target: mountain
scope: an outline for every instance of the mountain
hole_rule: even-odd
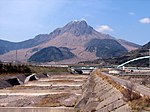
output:
[[[28,61],[31,62],[44,62],[59,61],[61,60],[73,58],[75,55],[72,53],[66,48],[60,48],[60,49],[56,47],[50,46],[51,47],[44,48],[34,54],[30,57]]]
[[[131,50],[135,50],[135,48],[140,48],[141,46],[137,44],[131,42],[121,39],[117,39],[117,43],[118,42],[128,50],[131,51]]]
[[[0,54],[3,54],[12,50],[16,50],[21,49],[33,47],[45,42],[49,40],[48,35],[49,34],[40,34],[39,36],[38,34],[35,38],[20,42],[11,42],[3,40],[0,40],[0,47],[4,50],[0,50]]]
[[[144,45],[140,48],[129,52],[121,56],[118,56],[120,57],[113,59],[116,61],[114,62],[120,64],[132,59],[140,57],[147,56],[149,55],[150,43],[149,41],[148,43]],[[149,59],[141,59],[143,60],[136,61],[129,64],[131,66],[144,66],[148,67],[149,65]]]
[[[110,65],[110,64],[114,65],[118,65],[123,63],[129,60],[140,57],[147,56],[149,55],[150,43],[149,41],[148,43],[144,45],[140,48],[135,50],[133,50],[124,54],[114,58],[113,56],[113,58],[103,59],[99,59],[91,61],[81,62],[84,63],[91,63],[98,64],[103,63],[101,64],[108,65],[106,64]],[[139,66],[145,67],[143,66],[148,67],[149,65],[149,59],[141,59],[143,60],[139,60],[131,63],[125,66],[136,66],[141,67]]]
[[[149,42],[141,47],[143,48],[141,49],[148,49],[146,50],[150,49],[150,42]]]
[[[5,53],[10,51],[4,46],[1,46],[0,44],[0,55],[4,54]]]
[[[108,58],[115,57],[127,52],[127,49],[126,49],[119,43],[115,40],[111,39],[102,39],[104,40],[98,39],[92,39],[91,41],[87,43],[86,48],[87,51],[91,52],[95,52],[97,57],[106,58]]]
[[[0,55],[10,51],[10,48],[14,45],[10,45],[13,43],[8,41],[2,40],[0,40]]]
[[[0,42],[3,43],[3,50],[1,50],[1,51],[3,55],[0,55],[0,60],[7,60],[12,61],[15,59],[16,51],[14,50],[17,50],[17,57],[19,61],[26,61],[33,55],[37,52],[44,48],[51,46],[54,46],[58,48],[62,47],[63,48],[67,48],[71,50],[69,51],[76,55],[73,59],[77,61],[85,60],[89,60],[94,59],[101,57],[102,57],[103,59],[104,55],[103,53],[108,53],[104,56],[109,55],[112,56],[116,56],[123,53],[131,50],[136,49],[141,46],[136,44],[128,42],[129,41],[121,41],[107,34],[105,34],[98,32],[90,26],[86,23],[88,22],[81,20],[83,21],[72,21],[67,24],[63,27],[55,29],[54,31],[48,34],[41,34],[32,39],[27,40],[22,42],[17,42],[17,43],[1,41]],[[105,48],[105,44],[103,43],[109,43],[107,42],[101,43],[101,42],[95,46],[97,49],[101,48],[101,52],[100,50],[97,50],[97,52],[92,52],[89,50],[91,41],[95,40],[96,39],[100,40],[98,41],[105,39],[111,40],[111,45],[109,45],[109,49],[114,43],[114,46],[118,48],[119,51],[118,52],[114,51],[115,49],[111,52],[112,49],[111,49],[107,52],[105,51],[109,50]],[[87,46],[88,44],[89,46],[89,47]],[[103,44],[102,46],[100,45]]]

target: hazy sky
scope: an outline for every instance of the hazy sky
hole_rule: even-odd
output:
[[[73,20],[78,20],[85,19],[89,25],[90,25],[98,31],[105,33],[111,34],[113,36],[117,38],[123,39],[140,44],[144,44],[150,41],[150,0],[0,0],[0,39],[8,40],[17,42],[32,38],[39,34],[48,34],[54,30],[55,28],[64,26],[64,25]]]

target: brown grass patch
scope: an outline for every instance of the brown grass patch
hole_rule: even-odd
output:
[[[61,102],[60,101],[61,98],[65,98],[69,97],[70,94],[68,93],[62,93],[60,94],[50,95],[46,95],[43,99],[36,104],[35,105],[35,106],[40,107],[53,107],[62,106]]]
[[[130,107],[132,108],[133,112],[138,112],[143,110],[150,111],[150,98],[146,97],[141,97],[141,98],[130,101],[129,102]]]

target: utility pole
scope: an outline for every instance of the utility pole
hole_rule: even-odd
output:
[[[150,56],[149,58],[149,69],[150,67]],[[150,55],[150,47],[149,49],[149,57]]]
[[[17,49],[16,51],[16,64],[17,62]]]

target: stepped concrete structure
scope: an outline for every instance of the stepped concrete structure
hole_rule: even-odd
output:
[[[19,85],[11,86],[13,85],[0,89],[0,112],[8,112],[12,111],[17,112],[82,112],[110,112],[108,111],[117,112],[130,112],[131,108],[129,107],[128,103],[123,100],[123,96],[120,91],[119,91],[106,81],[101,78],[98,74],[99,72],[98,70],[94,70],[90,75],[68,74],[62,74],[56,75],[58,74],[40,75],[32,74],[32,76],[27,76],[28,81],[25,81],[26,78],[24,78],[24,83]],[[32,78],[30,77],[34,76],[35,80],[30,81],[29,77]],[[8,81],[6,81],[8,84],[9,85]]]
[[[109,111],[116,112],[130,112],[131,110],[131,109],[128,104],[128,103],[123,100],[124,97],[123,96],[120,91],[119,91],[107,82],[97,75],[98,74],[99,74],[97,70],[93,72],[92,72],[89,78],[85,84],[84,84],[83,88],[83,92],[82,97],[76,105],[75,107],[75,111],[91,112],[111,112]]]

